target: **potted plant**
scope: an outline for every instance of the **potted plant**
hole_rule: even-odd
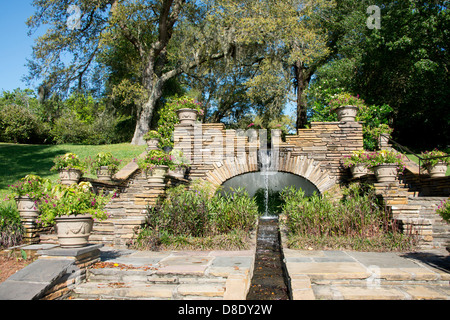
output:
[[[373,170],[378,182],[396,182],[398,173],[403,171],[405,169],[405,165],[402,158],[402,154],[398,153],[394,151],[380,150],[382,151],[373,152],[369,153],[368,158],[368,163],[370,168],[371,166]]]
[[[334,95],[330,101],[329,106],[331,107],[330,112],[335,112],[337,115],[339,121],[350,122],[355,121],[357,115],[358,109],[364,106],[364,102],[361,98],[360,100],[359,95],[355,97],[348,93],[339,93],[341,94]]]
[[[151,150],[146,156],[138,160],[138,166],[148,178],[149,183],[164,183],[164,179],[169,169],[174,169],[175,165],[173,161],[173,156],[170,155],[161,150]]]
[[[85,164],[76,154],[72,153],[66,153],[65,155],[59,156],[54,159],[55,165],[50,169],[53,171],[59,171],[60,180],[62,184],[70,185],[71,184],[78,183],[86,168]]]
[[[179,150],[173,150],[168,154],[171,155],[174,163],[174,168],[169,170],[168,174],[173,177],[182,179],[185,177],[186,171],[189,166],[189,162],[187,158],[185,158],[183,153]]]
[[[368,174],[368,165],[369,153],[364,150],[359,150],[357,151],[353,151],[352,155],[348,155],[344,156],[343,165],[344,168],[349,168],[351,171],[352,175],[354,178],[358,178],[367,174]]]
[[[59,242],[62,248],[74,248],[86,246],[88,243],[88,239],[95,221],[99,221],[107,219],[108,215],[104,209],[105,205],[113,198],[113,194],[107,194],[103,193],[95,194],[92,190],[92,185],[88,182],[82,182],[78,184],[67,185],[59,184],[53,187],[52,192],[42,199],[40,206],[41,213],[38,222],[44,226],[55,225]]]
[[[450,161],[450,156],[446,153],[437,149],[432,150],[434,151],[426,151],[421,153],[421,158],[424,160],[422,166],[427,169],[429,173],[431,178],[444,177],[448,168],[447,167]]]
[[[187,97],[183,97],[175,101],[176,107],[175,105],[175,110],[178,117],[179,123],[182,125],[187,125],[191,126],[195,124],[199,115],[203,115],[203,111],[201,108],[201,103],[192,98]]]
[[[91,172],[97,175],[98,179],[102,181],[111,181],[112,175],[116,173],[121,161],[114,157],[113,157],[112,153],[108,152],[101,152],[96,155],[95,160],[91,162]]]
[[[161,135],[158,131],[154,130],[150,130],[143,136],[144,140],[146,140],[148,146],[147,150],[151,150],[158,149],[158,146],[160,141]]]
[[[393,129],[388,126],[387,124],[381,124],[376,128],[374,130],[374,134],[377,138],[378,142],[378,145],[380,149],[384,147],[388,146],[391,134],[392,134],[393,130]]]
[[[51,188],[50,180],[42,178],[36,175],[28,175],[23,178],[13,185],[9,185],[10,191],[16,202],[19,213],[22,220],[30,219],[34,221],[39,215],[39,211],[38,202],[41,197]]]

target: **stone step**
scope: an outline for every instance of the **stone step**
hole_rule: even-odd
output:
[[[138,300],[192,300],[196,299],[209,300],[222,300],[225,292],[225,286],[221,283],[193,284],[163,284],[141,283],[107,282],[109,283],[88,282],[80,285],[75,288],[72,297],[76,299],[85,299]]]

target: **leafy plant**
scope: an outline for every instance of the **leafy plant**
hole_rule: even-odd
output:
[[[329,100],[330,111],[333,112],[338,108],[342,106],[350,106],[348,105],[354,106],[358,108],[361,108],[365,106],[364,100],[360,99],[358,94],[356,97],[351,95],[350,93],[344,92],[345,93],[340,93],[332,96],[330,102]]]
[[[436,211],[436,213],[440,215],[445,221],[449,222],[450,220],[450,200],[446,200],[446,201],[441,202]]]
[[[450,162],[450,156],[446,153],[437,149],[433,149],[435,150],[422,152],[421,155],[422,159],[424,160],[422,165],[425,169],[429,166],[433,166],[439,163],[444,163],[448,165]]]
[[[92,172],[94,175],[97,171],[99,169],[103,166],[108,166],[110,170],[114,173],[117,171],[121,161],[113,156],[112,153],[108,152],[101,152],[99,153],[98,153],[93,161],[88,161]]]
[[[86,165],[84,161],[80,159],[79,159],[78,155],[77,155],[73,153],[65,153],[67,154],[61,156],[57,156],[54,160],[55,165],[50,169],[53,171],[57,171],[63,169],[76,169],[81,171],[85,171],[86,167]]]
[[[19,245],[21,243],[23,236],[23,228],[20,220],[19,213],[16,206],[10,202],[4,202],[0,204],[0,248],[7,248],[13,246]]]
[[[158,202],[157,206],[149,208],[148,228],[142,232],[153,239],[144,240],[144,236],[138,238],[140,243],[144,243],[148,246],[193,247],[199,246],[208,248],[220,246],[220,240],[224,246],[229,240],[236,243],[236,233],[241,235],[240,242],[255,225],[258,214],[255,200],[250,198],[245,190],[239,189],[229,193],[221,194],[215,192],[211,184],[201,181],[195,181],[189,189],[182,185],[168,189],[166,197]]]
[[[108,215],[104,209],[105,205],[115,196],[111,193],[109,194],[103,193],[95,194],[92,190],[92,185],[88,182],[82,182],[77,185],[75,184],[69,186],[59,184],[53,187],[49,195],[41,199],[39,207],[42,214],[38,217],[37,221],[44,226],[52,225],[55,218],[64,216],[79,215],[91,215],[95,222],[107,219]]]
[[[138,161],[138,167],[144,171],[151,171],[156,166],[168,166],[171,170],[175,168],[175,164],[172,155],[168,154],[161,150],[151,150],[145,157],[141,158]]]
[[[352,155],[348,156],[349,155],[344,156],[343,165],[343,167],[348,168],[353,167],[358,164],[363,164],[367,167],[369,165],[370,153],[364,150],[358,150],[352,152]]]
[[[161,134],[157,131],[155,130],[151,130],[147,132],[143,137],[144,140],[159,139],[161,138]]]
[[[172,139],[175,127],[175,125],[179,123],[179,120],[177,116],[176,111],[183,108],[189,108],[194,109],[198,111],[201,117],[204,113],[201,107],[201,103],[193,98],[186,96],[179,97],[175,96],[169,100],[159,112],[158,128],[157,131],[161,134],[161,139],[160,144],[162,148],[167,147],[173,147],[173,143]]]
[[[180,167],[181,166],[188,167],[190,166],[190,162],[189,161],[184,155],[182,151],[174,149],[168,154],[171,155],[174,163],[175,165]]]
[[[405,169],[405,165],[403,159],[402,154],[394,151],[382,150],[381,151],[371,152],[369,153],[368,158],[368,163],[369,167],[373,167],[384,164],[395,164],[400,171],[402,171]]]
[[[285,217],[285,223],[289,233],[289,243],[291,247],[302,248],[308,247],[323,248],[346,248],[370,250],[396,250],[400,248],[411,248],[415,240],[401,233],[397,226],[388,216],[378,199],[372,186],[354,183],[343,189],[343,198],[339,200],[333,200],[326,194],[322,196],[316,194],[307,198],[303,190],[292,187],[285,188],[281,194],[285,202],[283,206],[283,213]]]
[[[49,179],[44,179],[39,176],[35,175],[28,175],[23,178],[19,180],[15,185],[9,185],[10,191],[12,196],[17,197],[21,197],[26,196],[37,200],[43,196],[43,194],[51,188],[51,183]]]

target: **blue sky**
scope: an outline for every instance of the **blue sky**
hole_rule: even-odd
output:
[[[32,52],[33,38],[27,35],[28,29],[25,23],[28,18],[33,15],[35,9],[31,6],[32,0],[0,0],[0,88],[0,92],[4,90],[11,91],[19,87],[23,89],[29,87],[21,80],[28,72],[26,65],[27,59],[31,57]]]

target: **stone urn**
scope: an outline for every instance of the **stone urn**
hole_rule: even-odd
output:
[[[198,111],[194,109],[183,108],[176,111],[176,112],[181,125],[188,125],[193,126],[195,123],[197,119],[198,115]]]
[[[356,164],[350,168],[351,173],[354,178],[358,178],[368,174],[368,169],[366,165],[361,163],[358,163]]]
[[[150,151],[150,150],[154,150],[158,149],[159,139],[157,138],[150,138],[152,139],[146,140],[147,146],[147,150]]]
[[[66,169],[60,169],[59,171],[59,175],[61,182],[61,184],[68,185],[77,184],[79,181],[83,173],[81,170],[70,168]]]
[[[175,169],[171,170],[168,171],[168,175],[176,178],[183,179],[184,179],[186,173],[187,167],[185,166],[177,166]]]
[[[39,215],[39,210],[35,204],[35,200],[29,197],[25,196],[21,196],[15,198],[17,204],[18,212],[19,210],[19,215],[21,219],[36,219]]]
[[[158,184],[164,184],[165,177],[168,173],[169,167],[164,165],[157,165],[151,170],[146,173],[147,175],[147,179],[149,183]]]
[[[437,164],[433,165],[429,165],[427,166],[427,170],[430,175],[431,178],[445,177],[447,169],[447,163],[443,162],[438,162]]]
[[[114,174],[114,170],[112,169],[108,166],[101,166],[100,168],[96,170],[96,175],[97,173],[98,180],[103,181],[111,181],[112,179],[112,175]]]
[[[349,122],[353,122],[355,121],[358,109],[356,106],[346,105],[348,106],[341,106],[335,109],[338,119],[338,121]]]
[[[55,218],[57,236],[61,248],[77,248],[86,246],[88,244],[88,240],[92,230],[94,221],[90,215],[69,215],[71,216],[66,216]]]
[[[397,181],[397,177],[398,171],[397,164],[387,163],[383,164],[373,167],[373,170],[378,182],[383,183],[390,183],[395,182]]]

